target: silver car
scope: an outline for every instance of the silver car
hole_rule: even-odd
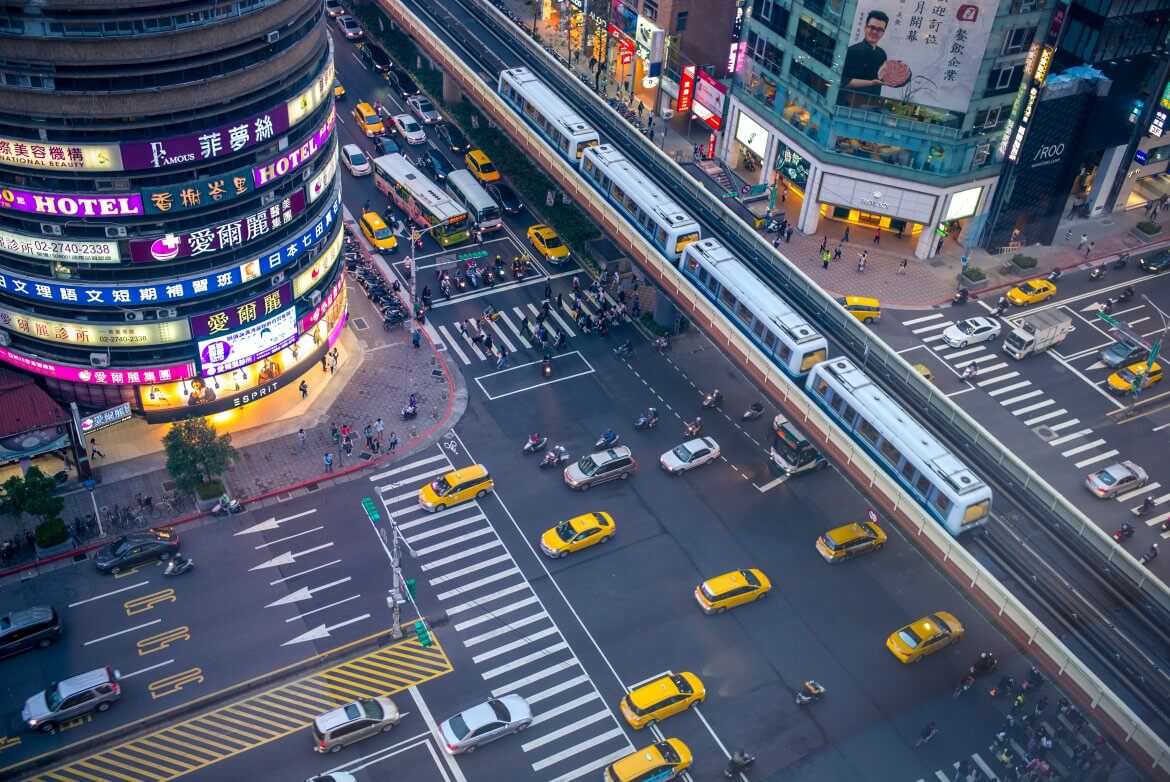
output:
[[[53,682],[44,690],[27,699],[21,714],[22,721],[27,728],[51,733],[57,725],[92,711],[104,712],[121,697],[120,672],[107,666],[57,682]]]
[[[426,97],[422,95],[414,95],[407,98],[406,102],[411,113],[420,121],[426,124],[437,124],[442,121],[442,117],[432,102]]]
[[[507,734],[522,732],[532,723],[532,711],[524,698],[516,694],[509,694],[497,699],[492,699],[466,710],[443,722],[439,728],[447,750],[450,754],[470,753],[480,746]]]
[[[1139,488],[1147,483],[1148,475],[1143,468],[1131,461],[1126,460],[1109,466],[1099,471],[1086,476],[1085,483],[1087,488],[1096,496],[1100,498],[1111,498],[1123,493]]]
[[[360,699],[320,715],[314,719],[312,727],[315,752],[337,752],[344,746],[394,728],[401,719],[401,713],[389,697],[376,697],[371,699]]]

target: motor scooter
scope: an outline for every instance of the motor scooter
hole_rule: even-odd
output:
[[[1054,268],[1046,277],[1046,281],[1054,282],[1060,278],[1064,272],[1059,268]]]
[[[222,516],[237,515],[245,511],[245,505],[240,501],[225,494],[221,496],[213,508],[211,512],[213,516]]]
[[[754,762],[756,757],[741,750],[731,757],[724,771],[725,777],[731,778],[750,767]]]
[[[1133,537],[1135,530],[1134,526],[1127,522],[1123,522],[1120,528],[1114,531],[1113,537],[1116,542],[1120,543]]]
[[[1090,274],[1090,281],[1099,281],[1105,278],[1108,267],[1104,264],[1101,264],[1093,269]]]
[[[684,430],[685,437],[697,437],[701,434],[702,428],[701,419],[697,418],[695,421],[686,423]]]
[[[966,304],[970,296],[970,291],[966,288],[961,288],[952,296],[952,303],[955,305],[961,305]]]
[[[716,389],[706,395],[701,404],[702,409],[714,409],[719,407],[723,400],[723,395]]]
[[[164,577],[171,577],[180,575],[187,572],[193,568],[193,560],[189,558],[183,557],[178,553],[168,562],[164,572]]]
[[[613,433],[611,438],[607,438],[605,433],[595,442],[595,449],[611,448],[617,445],[620,440],[620,435]]]
[[[1155,508],[1157,503],[1152,496],[1147,496],[1143,501],[1141,505],[1134,509],[1135,515],[1142,517],[1147,515]]]
[[[826,692],[825,688],[814,680],[809,680],[804,683],[804,689],[796,693],[795,702],[798,705],[804,705],[820,699]]]
[[[755,402],[745,411],[741,417],[742,421],[754,420],[760,417],[764,410],[763,403]]]
[[[535,441],[531,436],[526,440],[523,449],[523,454],[533,454],[543,449],[547,443],[547,437],[537,435]]]
[[[543,469],[551,467],[556,467],[565,462],[570,460],[570,455],[563,446],[558,445],[546,452],[539,466]]]
[[[1138,558],[1139,564],[1146,565],[1158,556],[1158,543],[1154,542],[1150,547],[1149,550]]]
[[[647,413],[643,413],[634,423],[634,428],[637,430],[642,430],[656,427],[659,420],[657,413],[648,411]]]

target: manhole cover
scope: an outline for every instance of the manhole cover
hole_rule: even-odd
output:
[[[1042,425],[1033,428],[1034,433],[1043,440],[1047,441],[1053,439],[1057,434],[1053,431],[1048,426]]]
[[[353,325],[356,330],[364,330],[368,328],[368,324],[364,320],[362,317],[355,317],[352,321]]]

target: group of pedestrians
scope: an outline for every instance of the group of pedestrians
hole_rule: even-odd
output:
[[[331,449],[324,454],[323,461],[325,473],[333,473],[336,459],[341,459],[343,463],[346,456],[352,456],[354,431],[349,424],[339,425],[336,421],[330,424],[330,436],[332,445],[337,448],[337,457]],[[362,432],[368,451],[377,456],[382,450],[385,431],[383,419],[379,417],[367,423]],[[386,441],[387,452],[394,452],[398,444],[397,433],[392,431]],[[306,444],[307,436],[303,428],[297,433],[302,449]]]

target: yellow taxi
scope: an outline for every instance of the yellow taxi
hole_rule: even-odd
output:
[[[887,534],[876,524],[869,522],[862,522],[842,526],[831,530],[821,535],[816,542],[816,549],[828,563],[835,563],[867,552],[880,550],[887,541]]]
[[[419,506],[426,510],[436,512],[469,500],[482,498],[494,489],[494,482],[485,467],[479,463],[449,473],[422,487],[419,492]]]
[[[1142,361],[1125,367],[1110,375],[1107,380],[1107,388],[1112,394],[1123,395],[1132,392],[1136,384],[1143,390],[1161,381],[1163,370],[1156,361],[1147,369],[1146,362]]]
[[[548,261],[554,263],[562,263],[568,260],[570,252],[553,228],[543,224],[537,224],[530,227],[527,232],[527,237],[535,249]]]
[[[692,765],[693,756],[687,745],[676,738],[669,738],[663,741],[653,744],[624,757],[607,766],[604,771],[604,782],[662,782],[675,778]]]
[[[676,674],[668,674],[641,685],[630,692],[621,702],[621,712],[629,724],[636,729],[650,726],[664,719],[705,701],[705,689],[701,681],[693,673],[683,672]]]
[[[562,558],[573,552],[583,549],[598,543],[606,543],[616,530],[611,515],[603,512],[594,512],[577,516],[562,522],[545,532],[542,536],[540,545],[543,552],[550,557]]]
[[[927,366],[923,364],[915,364],[911,367],[926,380],[931,383],[935,383],[935,377],[932,370]]]
[[[903,663],[917,662],[922,658],[956,642],[963,636],[964,629],[960,622],[951,614],[946,612],[939,612],[914,622],[890,635],[886,643],[887,648]]]
[[[370,104],[365,102],[360,102],[353,108],[353,115],[359,128],[367,137],[371,137],[385,133],[385,127],[381,119]]]
[[[335,78],[333,82],[333,93],[336,100],[340,100],[344,98],[346,94],[346,90],[339,80]]]
[[[868,324],[881,320],[881,305],[879,300],[870,297],[846,296],[837,298],[838,302],[857,319]]]
[[[1052,282],[1042,279],[1038,279],[1025,282],[1009,290],[1006,295],[1007,301],[1016,306],[1025,306],[1043,301],[1055,295],[1058,289]]]
[[[397,249],[397,239],[378,213],[371,211],[360,216],[359,224],[362,232],[374,247],[381,252],[395,253]]]
[[[478,149],[471,149],[465,156],[465,162],[469,171],[482,183],[494,182],[500,179],[500,174],[494,165],[483,151]]]
[[[733,571],[705,581],[696,588],[694,594],[697,601],[705,614],[710,615],[724,612],[728,609],[750,602],[765,598],[772,586],[770,581],[764,573],[757,569],[743,569]]]

